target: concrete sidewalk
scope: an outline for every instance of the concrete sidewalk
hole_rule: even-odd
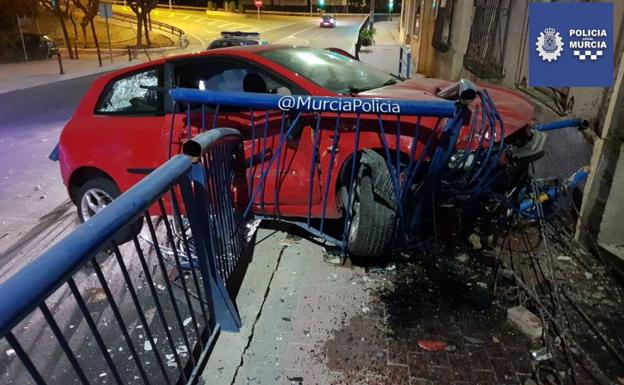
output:
[[[374,384],[400,385],[405,384],[523,384],[531,371],[528,355],[529,342],[505,322],[505,310],[497,307],[482,312],[445,294],[444,289],[429,279],[418,264],[391,265],[370,270],[352,265],[334,265],[323,262],[324,249],[314,242],[281,232],[261,228],[257,234],[254,254],[236,301],[244,324],[240,333],[222,333],[203,375],[206,385],[281,384],[285,385]],[[425,340],[443,341],[450,347],[444,351],[428,351],[419,347],[418,342]]]
[[[360,60],[365,63],[376,67],[393,74],[398,74],[400,44],[398,36],[399,26],[398,17],[396,20],[375,22],[374,27],[376,31],[374,38],[374,45],[367,47],[362,47],[360,54]]]

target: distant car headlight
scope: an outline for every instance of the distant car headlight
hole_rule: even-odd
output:
[[[321,18],[320,21],[322,24],[324,21],[324,19]]]

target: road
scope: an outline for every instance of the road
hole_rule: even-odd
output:
[[[47,157],[53,148],[64,124],[69,118],[91,83],[98,75],[92,75],[0,95],[0,116],[4,117],[0,123],[0,160],[3,165],[0,176],[0,282],[76,226],[72,205],[68,202],[66,190],[61,181],[58,163],[49,161]],[[218,12],[207,14],[195,11],[176,11],[170,15],[168,11],[159,10],[153,14],[153,20],[159,20],[178,26],[187,32],[193,49],[206,46],[224,30],[260,31],[263,38],[272,43],[307,45],[322,47],[332,46],[348,50],[353,47],[362,18],[338,18],[337,27],[332,29],[319,29],[317,18],[262,15],[259,24],[255,18]]]

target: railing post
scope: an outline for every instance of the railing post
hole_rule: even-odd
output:
[[[411,52],[408,51],[407,54],[406,72],[406,78],[410,78],[411,59]]]
[[[57,54],[57,56],[59,67],[59,72],[62,76],[64,73],[64,71],[62,63],[61,54],[59,51]]]
[[[197,161],[192,167],[187,180],[181,183],[182,194],[191,228],[200,269],[203,279],[204,289],[209,300],[210,312],[215,316],[210,322],[214,322],[213,327],[218,324],[223,331],[238,332],[242,324],[237,310],[229,295],[222,279],[218,274],[210,238],[209,217],[206,206],[207,196],[206,176],[204,166]],[[195,188],[191,188],[191,181]]]
[[[401,45],[399,55],[399,61],[398,74],[400,78],[402,73],[402,68],[403,52],[403,48]]]

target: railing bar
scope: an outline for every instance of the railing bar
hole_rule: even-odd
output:
[[[34,380],[38,385],[45,385],[47,384],[21,345],[11,331],[10,331],[4,336],[9,344],[16,353]]]
[[[321,116],[319,113],[316,117],[317,122],[315,128],[313,143],[312,155],[310,165],[309,181],[308,196],[308,204],[307,225],[310,226],[311,224],[312,206],[312,202],[314,179],[314,173],[315,167],[317,163],[317,157],[320,135],[320,128]]]
[[[230,209],[232,211],[232,215],[234,227],[235,248],[238,256],[242,254],[244,245],[243,245],[242,241],[244,234],[244,220],[241,219],[241,217],[236,216],[236,212],[234,204],[234,198],[231,187],[228,189]],[[229,166],[228,169],[230,173],[231,178],[234,178],[235,174],[236,164],[236,160],[233,154],[237,151],[238,143],[234,142],[229,142],[226,146],[226,150],[225,150],[228,155]]]
[[[359,149],[360,129],[360,116],[359,112],[356,116],[355,138],[354,145],[354,149],[352,154],[352,158],[351,171],[348,195],[346,212],[345,213],[343,236],[342,254],[346,256],[346,251],[348,243],[348,237],[349,229],[351,222],[352,197],[353,195],[354,184],[356,168],[358,162],[357,155]]]
[[[206,123],[205,108],[205,104],[201,104],[201,132],[205,132],[206,130]]]
[[[268,132],[269,122],[269,115],[268,111],[265,111],[265,120],[263,137],[262,144],[262,155],[261,172],[261,176],[264,172],[265,159],[266,151],[266,145]],[[264,205],[266,185],[263,185],[263,189],[262,190],[260,206],[264,209]]]
[[[279,146],[278,150],[276,152],[277,157],[275,175],[274,201],[274,215],[278,218],[280,217],[279,212],[279,198],[281,187],[281,179],[280,166],[284,148],[283,146]],[[284,132],[286,120],[286,113],[282,111],[282,117],[280,127],[280,143],[285,139],[286,139],[291,129],[289,129],[287,134],[284,136]],[[299,112],[299,117],[301,114]]]
[[[159,263],[167,291],[169,295],[179,327],[181,331],[183,339],[186,345],[192,365],[195,365],[195,360],[192,354],[191,344],[190,343],[183,322],[177,302],[175,298],[164,261],[159,258]],[[158,204],[160,209],[161,219],[164,223],[166,229],[167,237],[170,243],[174,255],[174,259],[179,272],[182,271],[180,266],[178,253],[172,235],[166,212],[162,198],[158,199]],[[188,304],[191,316],[195,327],[196,327],[193,310],[189,301],[188,300],[188,292],[183,278],[182,281],[183,288]]]
[[[129,347],[132,356],[136,364],[140,374],[143,380],[146,384],[150,383],[148,379],[131,337],[128,332],[127,328],[105,278],[96,259],[93,259],[91,262],[94,268],[95,272],[108,300],[114,315],[119,325],[125,340]]]
[[[191,112],[190,103],[187,103],[187,114],[186,112],[187,118],[187,138],[185,139],[191,139],[192,137],[191,117]]]
[[[45,319],[56,338],[61,347],[65,353],[68,360],[75,371],[82,384],[87,385],[90,383],[87,378],[75,355],[71,349],[67,341],[55,320],[44,300],[39,306],[40,311],[43,313]]]
[[[399,223],[402,228],[404,224],[403,208],[401,203],[400,186],[400,172],[395,169],[394,173],[392,169],[394,167],[392,163],[392,158],[387,140],[386,139],[386,134],[383,125],[383,121],[380,114],[378,114],[377,118],[379,129],[379,134],[384,150],[386,158],[386,165],[388,169],[393,187],[395,198],[397,201],[397,205],[399,212]],[[396,151],[397,153],[397,161],[400,161],[400,147],[397,147]],[[397,135],[397,143],[400,139]]]
[[[161,356],[158,352],[157,346],[153,337],[149,323],[148,323],[132,282],[126,266],[123,260],[123,258],[117,245],[114,245],[113,250],[119,266],[129,291],[130,295],[138,314],[140,320],[145,330],[148,339],[151,345],[158,364],[167,383],[171,383],[170,379]]]
[[[174,100],[172,109],[173,108],[171,116],[171,122],[169,130],[169,134],[168,159],[172,157],[173,137],[174,128],[176,113],[177,102]]]
[[[396,178],[398,182],[398,188],[399,192],[400,192],[401,188],[400,183],[401,164],[400,160],[401,148],[400,144],[401,128],[401,115],[397,115],[396,130],[395,134],[396,162],[395,168]],[[396,195],[397,202],[400,206],[400,193]]]
[[[86,321],[88,326],[92,333],[101,352],[111,371],[114,378],[119,385],[124,385],[124,384],[111,357],[100,333],[87,307],[73,278],[69,278],[67,283]]]
[[[408,167],[406,173],[405,183],[402,191],[401,200],[403,200],[410,186],[407,182],[412,172],[414,165],[414,160],[415,156],[416,148],[419,142],[421,120],[421,116],[418,116],[416,124],[414,129],[414,133],[412,138],[409,159]]]
[[[140,263],[150,290],[151,295],[154,300],[159,317],[168,340],[169,346],[180,371],[184,383],[188,382],[187,381],[186,373],[183,369],[182,363],[177,351],[172,334],[170,329],[154,284],[154,282],[144,255],[138,244],[138,240],[136,236],[132,239],[137,249]],[[163,258],[160,248],[153,223],[148,211],[147,210],[144,214],[150,235],[153,241],[154,249],[157,255],[157,258],[160,262]]]
[[[331,153],[329,162],[328,171],[323,196],[322,211],[320,227],[320,232],[323,233],[324,227],[327,204],[328,196],[330,188],[331,178],[332,173],[334,164],[335,157],[339,140],[339,128],[341,124],[341,116],[339,112],[336,116],[336,120],[333,135],[333,139]]]
[[[180,235],[181,236],[184,249],[189,259],[190,263],[191,271],[193,279],[199,300],[202,313],[205,321],[205,325],[209,325],[208,317],[202,293],[203,288],[200,286],[199,281],[197,275],[195,263],[192,258],[192,255],[188,240],[185,229],[183,228]],[[177,221],[182,222],[182,218],[180,213],[178,200],[174,188],[174,194],[172,194],[172,204],[175,209],[173,214],[178,216]]]
[[[218,116],[220,109],[220,105],[216,105],[214,114],[213,115],[213,120],[212,127],[213,129],[216,128],[217,124]]]
[[[251,138],[251,144],[249,161],[248,182],[248,194],[251,195],[253,187],[254,174],[255,174],[254,168],[254,164],[253,160],[255,151],[255,126],[254,111],[252,107],[250,110]]]

